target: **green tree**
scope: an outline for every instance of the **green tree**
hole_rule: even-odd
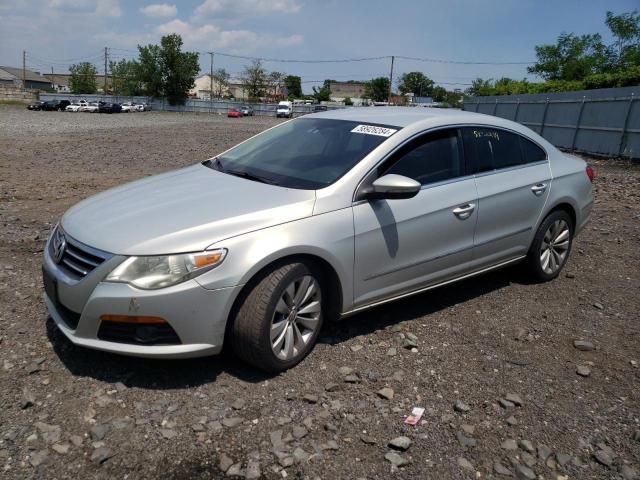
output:
[[[471,86],[466,90],[466,94],[472,96],[489,96],[495,94],[495,90],[491,79],[475,78],[477,79],[473,80]]]
[[[144,93],[144,86],[140,78],[139,70],[140,64],[135,60],[129,60],[123,59],[118,62],[110,62],[110,68],[112,80],[112,89],[114,94],[128,96],[140,95]]]
[[[270,85],[273,90],[273,95],[275,96],[280,88],[284,83],[285,74],[277,71],[271,71],[268,76],[268,81]]]
[[[335,80],[325,79],[322,87],[318,88],[319,87],[312,87],[313,92],[313,96],[317,102],[327,101],[331,101],[331,84],[336,82]]]
[[[377,77],[366,83],[365,90],[365,94],[366,98],[370,98],[374,101],[379,102],[387,101],[389,96],[390,88],[390,82],[389,78],[385,77]]]
[[[352,100],[350,97],[345,97],[344,100],[344,105],[347,106],[351,106],[353,105],[353,101]]]
[[[219,98],[223,97],[225,91],[228,87],[231,75],[223,68],[219,68],[213,72],[213,94]]]
[[[70,65],[69,69],[71,76],[69,83],[70,88],[72,93],[77,94],[93,94],[97,92],[97,83],[96,79],[97,71],[95,66],[88,62],[82,62],[82,63]]]
[[[183,41],[180,35],[171,34],[162,37],[160,45],[149,45],[145,47],[139,46],[139,72],[140,80],[145,84],[145,93],[153,97],[165,96],[171,104],[183,104],[188,97],[188,90],[194,86],[194,80],[200,69],[197,52],[182,52]]]
[[[622,69],[636,66],[640,66],[640,14],[636,9],[632,12],[615,15],[610,11],[607,11],[605,21],[614,38],[614,44],[610,47],[612,51],[613,57],[614,68],[618,69]]]
[[[245,67],[241,77],[244,88],[248,93],[249,98],[253,100],[258,99],[263,96],[264,96],[268,85],[268,74],[260,60],[254,60],[251,64]]]
[[[289,75],[284,78],[284,84],[287,89],[290,98],[300,98],[303,96],[301,84],[301,77],[292,75]]]
[[[581,80],[588,75],[606,71],[610,58],[609,51],[603,42],[600,33],[577,36],[571,33],[562,33],[558,38],[555,45],[540,45],[535,47],[537,62],[532,66],[528,67],[528,72],[539,75],[546,80]]]
[[[432,90],[431,96],[435,102],[444,102],[446,98],[447,94],[447,92],[445,88],[440,86],[435,86]]]
[[[398,87],[401,94],[413,93],[416,96],[433,96],[434,81],[432,80],[421,72],[410,72],[403,74],[400,78],[400,82]]]

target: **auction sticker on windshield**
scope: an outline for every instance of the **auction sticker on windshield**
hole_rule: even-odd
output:
[[[353,133],[360,133],[364,134],[380,136],[385,137],[389,137],[397,131],[396,129],[371,125],[364,125],[362,124],[357,126],[350,131]]]

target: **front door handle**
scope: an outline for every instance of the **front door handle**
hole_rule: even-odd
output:
[[[465,219],[470,217],[473,212],[475,208],[475,204],[471,203],[458,207],[453,210],[454,215],[455,215],[460,219]]]
[[[547,186],[545,183],[540,183],[531,187],[531,191],[535,194],[533,195],[539,196],[543,194],[546,190]]]

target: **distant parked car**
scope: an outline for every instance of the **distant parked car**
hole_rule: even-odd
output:
[[[81,107],[79,111],[83,112],[96,113],[98,112],[99,106],[98,102],[91,102],[86,105]]]
[[[100,103],[98,109],[98,113],[119,113],[123,110],[122,109],[121,105],[117,103]]]
[[[151,105],[145,102],[142,103],[134,105],[137,107],[137,111],[143,111],[141,112],[147,111],[151,111],[152,109]]]
[[[325,105],[315,105],[313,109],[314,112],[318,112],[327,111],[327,106]]]
[[[228,117],[233,118],[241,118],[243,115],[241,111],[237,109],[232,109],[228,111]]]
[[[88,105],[88,102],[84,100],[80,100],[79,102],[74,102],[69,105],[65,108],[65,111],[72,112],[78,112],[82,110],[80,109]]]
[[[29,104],[27,107],[28,110],[39,111],[42,109],[42,105],[46,102],[42,101],[36,101],[36,102]]]
[[[240,108],[240,110],[243,116],[252,116],[254,115],[254,111],[252,107],[248,106],[245,105]]]
[[[66,100],[55,100],[51,101],[47,101],[42,104],[41,110],[48,111],[65,111],[66,107],[70,105],[70,101]]]
[[[276,117],[281,117],[292,118],[293,114],[293,103],[289,101],[280,101],[276,109]]]
[[[123,114],[124,113],[128,113],[133,112],[140,111],[137,105],[131,102],[126,102],[122,104],[121,105]]]

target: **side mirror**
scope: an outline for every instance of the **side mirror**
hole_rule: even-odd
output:
[[[406,199],[411,198],[417,195],[421,188],[421,184],[413,179],[401,175],[393,174],[388,174],[380,177],[374,181],[365,193],[365,197],[369,199]]]

